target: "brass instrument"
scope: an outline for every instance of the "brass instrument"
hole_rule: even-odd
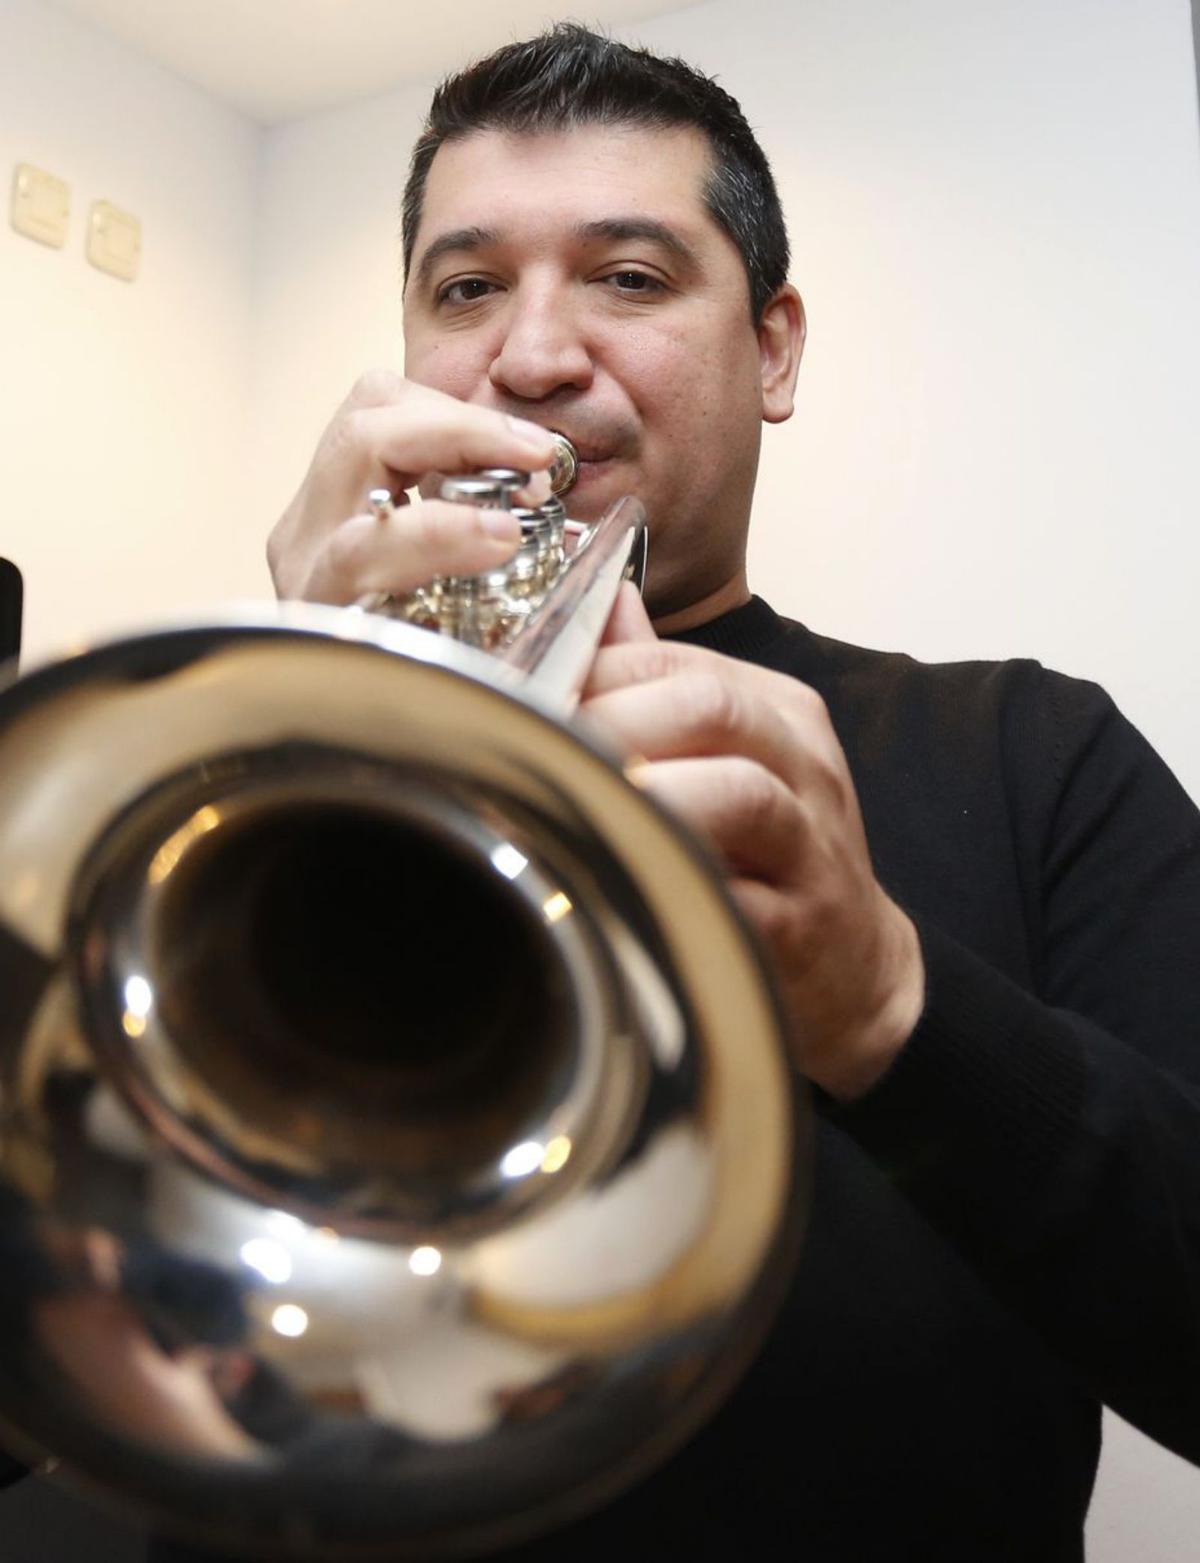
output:
[[[374,594],[362,605],[492,652],[514,642],[577,553],[590,543],[594,528],[567,518],[562,496],[569,492],[578,474],[578,455],[570,439],[553,430],[556,452],[550,471],[551,496],[537,507],[515,507],[512,501],[530,481],[531,474],[517,469],[493,468],[442,482],[440,497],[454,503],[512,511],[520,519],[521,541],[511,560],[479,576],[440,578],[399,597],[386,593]],[[642,590],[646,561],[646,530],[644,525],[634,528],[624,573]],[[379,520],[394,514],[390,491],[381,488],[368,495],[371,506]]]
[[[766,969],[705,852],[560,711],[581,680],[643,524],[637,502],[624,499],[581,538],[570,563],[497,657],[378,614],[290,605],[142,634],[31,672],[0,696],[0,1409],[13,1451],[62,1463],[196,1540],[247,1557],[465,1556],[509,1543],[581,1513],[655,1465],[713,1410],[750,1358],[785,1283],[806,1197],[807,1125]]]

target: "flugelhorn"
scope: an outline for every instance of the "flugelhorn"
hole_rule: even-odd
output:
[[[585,730],[561,720],[643,526],[639,504],[624,499],[596,526],[500,658],[376,614],[290,605],[144,633],[30,672],[0,697],[0,1414],[15,1453],[47,1457],[147,1509],[155,1522],[234,1556],[432,1557],[483,1553],[581,1513],[653,1467],[715,1408],[754,1351],[784,1286],[806,1202],[808,1125],[767,969],[706,853]]]

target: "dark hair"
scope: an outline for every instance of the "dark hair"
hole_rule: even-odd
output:
[[[768,300],[786,280],[789,258],[786,228],[769,164],[735,99],[712,80],[677,58],[665,58],[616,42],[575,23],[562,23],[533,39],[508,45],[446,80],[436,90],[423,131],[415,146],[403,200],[403,251],[405,276],[410,269],[428,172],[440,145],[484,129],[534,133],[588,124],[620,124],[658,128],[693,126],[706,136],[714,158],[703,196],[709,212],[737,246],[746,269],[752,316],[757,323]]]

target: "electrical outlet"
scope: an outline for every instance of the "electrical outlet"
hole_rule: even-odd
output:
[[[137,274],[141,247],[141,225],[137,218],[105,201],[96,201],[91,207],[87,231],[87,260],[97,268],[124,280],[133,281]]]
[[[18,164],[14,171],[10,217],[13,228],[19,233],[52,247],[61,248],[66,244],[69,222],[69,187],[64,181],[30,164]]]

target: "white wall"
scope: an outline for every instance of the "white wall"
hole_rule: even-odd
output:
[[[14,558],[26,575],[26,649],[35,655],[76,637],[265,587],[261,534],[246,488],[252,265],[259,130],[239,115],[97,32],[30,0],[0,0],[0,51],[5,80],[0,102],[0,178],[6,203],[13,164],[30,161],[68,181],[72,200],[70,239],[61,252],[30,241],[0,221],[0,552]],[[143,224],[142,274],[130,285],[93,269],[83,257],[87,207],[100,197],[138,214]]]
[[[375,365],[400,368],[403,355],[401,333],[400,197],[409,150],[418,132],[432,86],[426,84],[276,128],[267,136],[263,152],[256,273],[253,491],[264,532],[301,483],[320,432],[359,374]]]

